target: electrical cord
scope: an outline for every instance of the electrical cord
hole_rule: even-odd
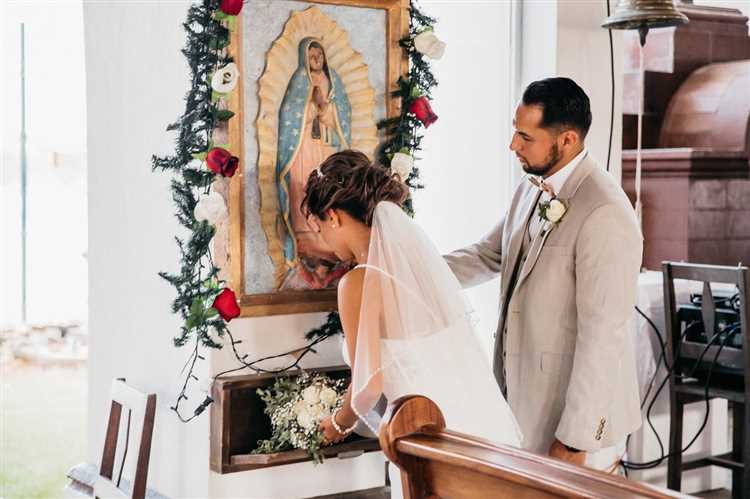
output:
[[[664,340],[660,332],[652,320],[637,307],[637,312],[645,318],[658,337],[662,353],[657,364],[657,370],[663,358],[667,374],[660,384],[647,409],[646,418],[648,423],[658,442],[661,456],[656,459],[642,463],[623,461],[623,466],[626,470],[641,470],[653,468],[659,465],[670,456],[686,452],[695,442],[707,425],[710,412],[710,399],[709,395],[710,381],[720,353],[728,340],[741,330],[740,323],[732,323],[723,330],[714,334],[698,356],[689,373],[685,374],[674,373],[674,365],[680,353],[676,351],[671,366],[668,365]],[[671,376],[676,376],[681,379],[693,377],[710,348],[717,339],[721,339],[721,343],[709,367],[704,386],[704,397],[706,409],[702,423],[695,435],[686,446],[677,453],[665,454],[663,443],[651,420],[651,412],[659,395]],[[681,336],[681,342],[695,324],[695,320],[687,326]],[[656,371],[642,403],[641,408],[647,400],[656,375]]]
[[[612,147],[614,122],[615,102],[615,84],[614,61],[614,54],[612,30],[608,28],[608,32],[610,55],[611,85],[611,101],[610,120],[609,143],[607,156],[606,171],[610,172],[610,164]],[[607,17],[611,16],[609,0],[605,0],[607,13]]]

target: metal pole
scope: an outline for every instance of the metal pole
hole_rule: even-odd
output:
[[[21,267],[22,281],[21,300],[22,312],[21,317],[24,324],[27,322],[27,233],[26,229],[27,219],[27,168],[26,145],[26,100],[25,77],[25,24],[21,23],[21,119],[20,155],[21,171],[21,241],[22,263]]]

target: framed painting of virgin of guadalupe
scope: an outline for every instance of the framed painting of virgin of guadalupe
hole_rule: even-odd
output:
[[[230,149],[240,158],[240,173],[230,179],[228,244],[223,268],[228,269],[230,285],[237,293],[243,317],[335,310],[336,306],[336,285],[349,268],[349,262],[341,262],[309,226],[301,208],[308,176],[329,156],[344,149],[358,149],[372,158],[383,137],[378,134],[377,122],[400,113],[400,101],[391,97],[399,78],[408,72],[408,61],[398,42],[409,33],[409,0],[246,0],[231,37],[231,54],[240,70],[239,92],[235,92],[228,105],[235,115],[229,122],[228,136]]]

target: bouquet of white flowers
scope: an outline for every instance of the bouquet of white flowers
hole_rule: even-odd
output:
[[[257,393],[266,405],[264,411],[270,417],[272,426],[272,435],[269,439],[259,441],[257,449],[252,452],[259,454],[274,453],[293,449],[305,449],[315,462],[320,464],[323,460],[320,450],[324,443],[323,435],[319,428],[320,422],[341,406],[347,385],[346,380],[333,380],[323,374],[303,373],[296,377],[279,377],[270,389],[258,388]]]

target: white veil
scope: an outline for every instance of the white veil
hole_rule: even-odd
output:
[[[375,209],[365,273],[352,379],[352,409],[376,434],[378,429],[371,426],[363,416],[371,411],[382,395],[391,398],[411,394],[423,395],[432,399],[442,410],[449,428],[512,445],[520,445],[518,427],[495,380],[488,360],[475,336],[460,284],[437,249],[423,231],[395,203],[381,202]]]

